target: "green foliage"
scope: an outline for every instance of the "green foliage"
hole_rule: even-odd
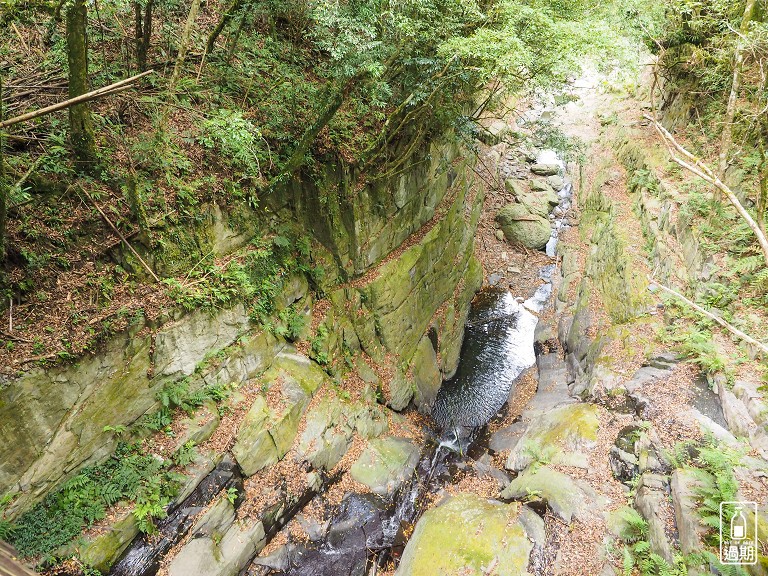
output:
[[[747,450],[737,451],[722,445],[711,439],[699,447],[695,464],[712,476],[713,483],[705,482],[695,491],[700,502],[698,510],[703,524],[712,528],[707,540],[711,545],[719,547],[720,503],[737,500],[738,485],[733,471],[745,454]],[[731,517],[734,511],[725,506],[726,517]]]
[[[674,566],[671,565],[659,555],[651,551],[651,547],[648,538],[649,525],[640,514],[632,508],[625,508],[620,513],[620,520],[622,524],[620,537],[625,543],[622,553],[622,566],[624,576],[632,576],[637,568],[642,576],[683,576],[688,573],[682,558],[676,556]]]
[[[642,169],[633,171],[628,181],[629,189],[633,191],[644,189],[649,191],[655,196],[659,196],[659,179],[650,170]]]
[[[677,556],[673,567],[666,560],[651,550],[651,545],[648,539],[648,522],[633,508],[626,507],[619,511],[619,519],[622,525],[620,537],[625,543],[622,553],[622,567],[624,576],[632,576],[637,568],[642,576],[685,576],[688,572],[682,557]]]
[[[621,523],[621,530],[620,537],[625,542],[631,544],[647,539],[648,535],[648,524],[642,516],[633,508],[625,507],[619,513],[619,519]]]
[[[157,394],[157,399],[161,404],[161,408],[156,412],[144,416],[139,420],[138,425],[152,431],[159,431],[169,427],[173,420],[173,410],[179,408],[190,414],[209,400],[218,402],[227,396],[227,387],[219,384],[208,385],[194,392],[189,392],[189,383],[187,379],[166,383]]]
[[[543,445],[537,442],[527,442],[523,448],[523,453],[532,459],[531,466],[532,470],[536,470],[541,467],[547,465],[551,462],[552,458],[557,452],[557,448],[550,445]]]
[[[288,339],[295,342],[300,337],[303,332],[307,322],[306,316],[300,312],[294,304],[280,311],[278,316],[279,322],[274,326],[273,330],[274,334]]]
[[[287,232],[272,237],[256,240],[241,256],[221,265],[200,263],[187,274],[187,278],[183,281],[173,278],[164,280],[171,298],[188,310],[201,308],[210,310],[230,305],[236,301],[244,301],[248,307],[252,319],[265,324],[276,311],[276,299],[283,285],[283,281],[294,273],[310,274],[313,268],[310,262],[310,251],[306,241],[296,240]],[[283,316],[285,335],[296,336],[301,332],[303,320],[291,312],[286,312]]]
[[[8,541],[12,537],[14,530],[14,525],[4,517],[4,512],[7,505],[11,502],[12,498],[11,494],[8,494],[0,498],[0,540]]]
[[[181,467],[185,467],[195,461],[199,454],[195,446],[195,442],[189,441],[179,448],[173,457],[174,465]]]
[[[269,166],[271,159],[269,148],[261,133],[252,122],[243,117],[243,112],[235,110],[219,109],[213,113],[202,124],[198,142],[206,148],[218,152],[216,158],[220,158],[242,173],[242,177],[258,180],[263,178],[262,165]]]
[[[668,333],[665,338],[666,341],[676,343],[680,352],[686,356],[688,360],[700,366],[705,372],[713,374],[724,371],[728,368],[725,357],[718,348],[713,340],[712,333],[708,330],[693,326],[680,327],[671,327],[672,332]]]
[[[187,281],[182,282],[174,278],[169,278],[162,281],[169,287],[169,296],[188,310],[199,308],[210,309],[219,308],[228,304],[239,298],[247,298],[253,295],[253,288],[250,282],[247,272],[241,263],[233,260],[223,266],[211,265],[198,268],[190,273]]]
[[[139,445],[120,444],[112,457],[100,464],[81,470],[79,474],[69,480],[58,490],[48,495],[43,501],[21,516],[13,527],[11,542],[24,557],[37,557],[50,555],[58,548],[67,544],[85,528],[104,517],[107,509],[121,500],[136,502],[136,516],[143,531],[151,531],[153,520],[165,516],[164,508],[175,494],[178,486],[178,477],[168,471],[168,465],[152,455],[142,453]]]
[[[329,360],[327,351],[325,350],[328,337],[330,333],[329,329],[325,323],[320,323],[317,328],[316,334],[310,341],[310,355],[317,363],[324,366],[328,364]]]
[[[540,122],[536,127],[535,137],[541,142],[541,148],[556,150],[565,162],[576,162],[582,164],[586,161],[586,143],[578,137],[573,137],[565,134],[560,128],[549,122]]]

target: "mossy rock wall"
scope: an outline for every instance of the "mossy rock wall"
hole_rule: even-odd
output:
[[[332,252],[340,267],[351,276],[358,275],[385,257],[434,216],[437,208],[456,177],[462,172],[463,166],[455,168],[453,164],[459,153],[458,147],[445,141],[436,141],[422,147],[413,155],[410,168],[391,176],[369,178],[367,185],[356,187],[357,179],[353,169],[345,168],[338,164],[327,164],[318,168],[319,174],[312,178],[305,176],[294,180],[267,200],[276,212],[287,207],[309,232]]]
[[[4,384],[0,390],[0,494],[19,494],[10,511],[23,509],[41,498],[56,484],[72,475],[83,466],[97,462],[111,454],[116,446],[115,433],[105,430],[106,426],[130,426],[144,415],[159,408],[157,396],[163,385],[187,377],[190,392],[199,389],[206,384],[239,382],[265,371],[284,343],[252,326],[242,304],[212,315],[203,311],[194,312],[159,328],[155,336],[138,334],[145,326],[137,326],[112,338],[102,350],[73,364],[48,368],[35,368]],[[214,366],[206,367],[205,362],[210,353],[226,348],[226,357]]]
[[[456,369],[471,299],[482,283],[482,269],[474,254],[474,238],[482,206],[483,193],[474,193],[475,181],[469,176],[461,176],[451,187],[445,212],[418,242],[378,268],[373,279],[359,286],[345,286],[330,294],[333,309],[327,322],[339,336],[338,345],[354,353],[362,349],[378,363],[389,364],[396,374],[389,386],[387,401],[389,406],[397,410],[403,409],[413,400],[420,409],[427,411],[433,402],[443,378],[451,376]]]
[[[424,159],[397,177],[380,179],[352,197],[345,175],[329,166],[324,190],[346,190],[345,195],[321,206],[317,187],[307,184],[287,191],[278,219],[299,220],[330,249],[324,258],[344,265],[348,276],[372,268],[428,223],[423,235],[380,267],[368,282],[339,286],[334,273],[323,287],[333,303],[326,322],[330,328],[328,351],[331,360],[362,351],[394,370],[388,401],[393,408],[402,409],[412,401],[427,410],[444,378],[455,371],[470,301],[482,280],[482,269],[472,253],[483,194],[475,191],[472,172],[451,146],[434,145],[423,151]],[[141,321],[104,342],[99,349],[70,364],[34,367],[0,384],[0,496],[11,493],[15,498],[5,514],[13,519],[83,467],[99,462],[113,453],[118,439],[107,427],[128,427],[159,408],[158,393],[165,385],[185,379],[190,393],[212,383],[239,383],[262,374],[287,345],[251,321],[244,305],[238,303],[227,309],[185,312],[174,309],[155,322]],[[259,234],[259,218],[234,218],[213,205],[187,234],[189,244],[182,243],[176,251],[147,256],[156,269],[171,273],[210,252],[219,255],[237,249]],[[313,306],[306,279],[297,277],[286,283],[278,306],[286,306],[299,299],[298,308],[308,310]],[[242,214],[256,214],[248,207]]]
[[[686,199],[671,184],[656,177],[656,170],[662,160],[641,145],[642,139],[633,138],[630,132],[620,133],[615,143],[619,159],[626,168],[630,193],[633,199],[633,210],[640,220],[657,278],[667,285],[681,283],[688,286],[703,288],[705,283],[713,280],[716,270],[714,260],[705,253],[692,219],[679,211]]]
[[[643,313],[648,304],[646,292],[647,282],[633,266],[617,215],[611,202],[602,192],[598,176],[595,185],[584,199],[585,205],[580,226],[582,233],[590,234],[590,249],[586,265],[586,275],[599,292],[605,309],[615,324],[627,322]]]

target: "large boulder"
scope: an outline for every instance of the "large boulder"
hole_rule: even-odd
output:
[[[528,248],[540,250],[545,247],[551,236],[552,232],[549,220],[541,215],[533,214],[522,204],[516,204],[512,203],[502,208],[496,216],[496,220],[500,225],[507,240],[517,242]]]
[[[530,186],[531,191],[546,200],[552,208],[560,203],[560,199],[556,191],[546,180],[540,179],[535,179],[531,181]],[[556,175],[554,178],[559,178]]]
[[[325,397],[313,408],[307,413],[305,426],[297,447],[299,455],[312,464],[313,468],[330,470],[340,461],[346,452],[353,430],[342,415],[344,407],[339,399],[330,395]]]
[[[387,437],[371,440],[368,447],[351,467],[350,472],[353,479],[367,486],[375,493],[381,495],[386,495],[394,493],[406,479],[412,475],[418,462],[420,452],[417,446],[408,439],[395,437]]]
[[[236,522],[232,513],[227,522],[211,535],[202,535],[189,541],[169,564],[167,573],[171,576],[232,576],[239,573],[265,544],[266,540],[263,523],[246,519],[242,523]]]
[[[315,391],[320,387],[327,377],[320,367],[301,355],[289,352],[280,354],[272,366],[262,377],[268,388],[267,398],[273,398],[270,406],[265,397],[260,396],[255,399],[238,432],[237,439],[232,451],[244,474],[250,476],[262,469],[279,461],[290,449],[297,435],[299,423]]]
[[[450,497],[438,506],[426,512],[418,522],[412,536],[405,549],[396,576],[432,576],[438,574],[448,576],[471,574],[493,574],[497,576],[519,576],[529,574],[527,568],[535,534],[528,534],[519,514],[521,508],[519,504],[505,504],[485,499],[473,494],[461,493]]]
[[[501,493],[502,498],[510,500],[518,500],[536,498],[543,500],[552,511],[556,515],[569,525],[574,516],[580,516],[586,513],[597,497],[596,493],[585,483],[574,479],[567,475],[546,466],[540,467],[534,466],[519,474]]]
[[[538,163],[531,166],[531,172],[537,175],[542,176],[549,176],[558,175],[560,172],[560,166],[557,164],[550,164]]]
[[[599,425],[598,410],[597,405],[580,403],[563,406],[541,414],[532,421],[528,429],[510,453],[506,465],[508,469],[519,471],[524,469],[534,462],[547,463],[588,468],[588,453],[596,444]]]

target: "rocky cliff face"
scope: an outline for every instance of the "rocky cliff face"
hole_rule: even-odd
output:
[[[302,274],[283,279],[278,311],[290,306],[323,327],[313,341],[313,349],[328,366],[346,358],[350,367],[328,369],[338,381],[357,373],[381,392],[378,399],[397,411],[412,403],[426,410],[432,403],[443,377],[455,371],[469,302],[481,281],[481,270],[473,255],[475,231],[482,197],[467,165],[454,147],[433,144],[414,167],[395,177],[381,179],[355,193],[350,175],[329,166],[320,183],[295,183],[269,201],[281,219],[301,222],[327,250],[326,259],[337,263],[338,272],[324,282],[328,296],[320,306]],[[182,381],[188,394],[214,384],[241,386],[268,373],[276,380],[301,380],[307,368],[322,375],[321,367],[251,319],[242,303],[213,312],[172,310],[156,323],[141,321],[109,340],[101,349],[70,364],[34,368],[0,384],[0,493],[15,496],[7,514],[18,515],[84,466],[99,462],[111,454],[117,443],[116,430],[135,427],[140,418],[160,408],[162,390]],[[300,396],[282,391],[291,408],[284,412],[264,405],[262,412],[249,418],[248,438],[238,438],[234,453],[247,475],[260,467],[253,461],[255,439],[267,431],[272,448],[267,465],[282,459],[298,435],[298,423],[317,389],[331,379],[325,374]],[[220,213],[200,232],[220,254],[237,249],[250,239],[248,226],[238,230],[224,223]],[[280,360],[287,352],[295,361]],[[259,412],[251,401],[250,412]]]

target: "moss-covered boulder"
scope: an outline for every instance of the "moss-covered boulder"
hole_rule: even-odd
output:
[[[412,369],[414,377],[415,388],[414,392],[415,396],[415,402],[424,412],[429,413],[442,383],[442,377],[438,363],[437,354],[433,343],[429,337],[424,336],[420,341],[412,360]]]
[[[541,176],[551,176],[556,175],[560,173],[560,166],[556,164],[537,163],[532,165],[530,169],[535,174]]]
[[[548,183],[541,181],[531,184],[532,194],[536,194],[539,198],[547,203],[550,210],[560,203],[560,198],[553,188]]]
[[[548,219],[540,215],[534,214],[523,204],[515,203],[503,207],[496,216],[496,220],[500,225],[506,239],[510,241],[517,242],[528,248],[539,250],[545,247],[551,236],[551,226]]]
[[[510,453],[506,464],[506,468],[517,471],[522,470],[534,462],[540,462],[588,468],[588,452],[595,446],[599,427],[599,407],[593,404],[579,403],[560,407],[543,413],[536,417]]]
[[[296,437],[300,420],[311,400],[313,394],[327,378],[321,368],[302,355],[289,351],[278,354],[272,366],[262,377],[267,387],[267,398],[271,398],[271,404],[261,395],[254,401],[239,429],[233,452],[244,474],[249,476],[278,461],[289,451]]]
[[[502,498],[512,500],[520,500],[539,499],[545,502],[554,513],[565,522],[570,523],[573,517],[585,511],[593,500],[593,493],[586,484],[576,481],[567,475],[545,466],[546,467],[532,467],[526,470],[516,477],[501,493]]]
[[[300,455],[309,462],[316,469],[324,469],[329,470],[337,464],[347,451],[349,441],[354,429],[348,425],[343,415],[345,407],[339,399],[333,396],[326,396],[306,414],[306,423],[297,448]]]
[[[129,511],[124,514],[104,533],[81,545],[78,549],[78,556],[84,564],[106,574],[117,559],[139,533],[139,529],[133,512]]]
[[[518,518],[520,504],[505,504],[485,499],[473,494],[462,494],[450,497],[436,508],[427,511],[419,521],[402,557],[396,576],[455,576],[493,574],[497,576],[520,576],[529,574],[527,567],[533,544]]]
[[[394,493],[406,479],[411,476],[418,462],[420,450],[413,442],[405,438],[391,437],[370,440],[368,447],[351,467],[350,472],[355,480],[367,486],[376,494],[385,495]]]

